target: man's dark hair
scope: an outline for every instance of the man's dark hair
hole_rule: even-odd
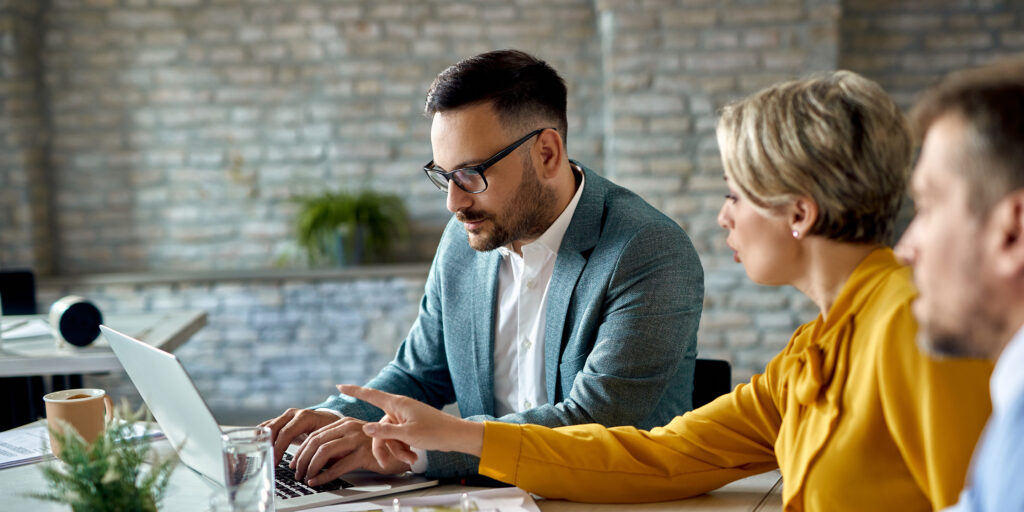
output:
[[[566,113],[567,91],[564,82],[554,69],[545,62],[521,51],[515,50],[499,50],[485,53],[462,60],[441,72],[433,82],[428,90],[424,109],[427,116],[484,102],[491,102],[501,122],[525,129],[544,128],[537,123],[547,123],[557,129],[564,142],[567,136],[567,117]]]
[[[912,116],[918,137],[923,137],[933,123],[946,116],[959,116],[966,124],[966,135],[959,170],[969,182],[968,205],[972,213],[982,217],[1005,196],[1012,191],[1024,188],[1024,58],[1017,57],[983,67],[955,73],[938,85],[925,93],[912,112]]]

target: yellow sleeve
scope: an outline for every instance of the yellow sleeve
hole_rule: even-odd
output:
[[[620,503],[679,499],[707,492],[735,480],[776,468],[777,463],[773,448],[782,421],[774,385],[780,373],[781,353],[769,364],[765,374],[754,376],[751,381],[701,408],[677,417],[666,426],[644,431],[629,427],[606,428],[596,424],[549,428],[539,426],[487,422],[479,470],[481,474],[509,483],[545,497],[596,503]]]
[[[987,381],[992,369],[991,363],[975,360],[937,360],[923,353],[916,344],[917,325],[911,312],[910,303],[906,302],[895,309],[893,318],[887,322],[879,322],[888,332],[878,334],[887,344],[877,353],[882,406],[890,432],[917,484],[927,496],[935,509],[941,509],[956,503],[963,485],[973,450],[991,410]]]

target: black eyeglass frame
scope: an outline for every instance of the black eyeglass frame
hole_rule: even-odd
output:
[[[447,171],[435,165],[433,159],[422,168],[429,180],[442,192],[448,192],[448,182],[454,181],[459,188],[470,194],[478,194],[487,190],[489,184],[483,172],[504,158],[528,140],[548,129],[556,129],[550,127],[534,130],[511,144],[481,163],[476,165]],[[480,176],[484,187],[477,191],[468,190],[456,176],[457,173],[470,173]],[[433,177],[435,175],[445,179],[443,183]]]

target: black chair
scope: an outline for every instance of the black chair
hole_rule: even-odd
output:
[[[10,377],[0,378],[0,430],[6,430],[34,420],[45,413],[42,397],[46,392],[45,383],[40,375],[30,377]],[[24,315],[37,314],[35,279],[32,271],[25,269],[0,269],[0,306],[4,315]],[[2,329],[4,323],[0,323]]]
[[[697,358],[694,375],[694,387],[692,397],[692,406],[696,409],[731,391],[731,367],[729,361]]]

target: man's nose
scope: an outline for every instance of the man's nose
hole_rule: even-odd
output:
[[[914,222],[912,221],[894,248],[894,252],[898,260],[904,264],[911,265],[915,264],[917,252],[914,243],[915,229]]]
[[[466,208],[471,204],[470,194],[469,194],[464,191],[453,181],[449,181],[447,193],[446,206],[449,211],[453,213]]]

